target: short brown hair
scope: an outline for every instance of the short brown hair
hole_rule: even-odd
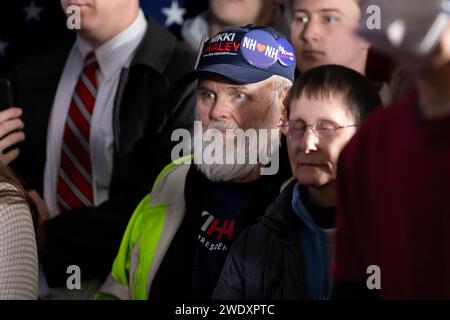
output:
[[[289,0],[288,2],[287,0],[287,5],[292,8],[293,4],[293,1],[295,0]],[[355,0],[360,8],[361,8],[362,4],[362,0]]]
[[[300,76],[295,82],[286,101],[286,113],[288,117],[291,103],[294,99],[298,99],[303,96],[316,99],[330,98],[336,95],[341,96],[349,110],[358,122],[364,119],[368,114],[382,106],[382,101],[375,86],[369,80],[359,73],[346,67],[338,65],[326,65],[311,69]]]

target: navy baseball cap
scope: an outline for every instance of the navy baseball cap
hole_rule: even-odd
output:
[[[244,27],[234,27],[220,32],[202,44],[198,55],[196,68],[191,74],[191,76],[198,77],[206,73],[211,73],[223,76],[239,84],[254,83],[262,81],[274,75],[277,75],[288,79],[294,82],[295,66],[295,57],[294,50],[288,40],[271,27],[261,26],[249,25]]]

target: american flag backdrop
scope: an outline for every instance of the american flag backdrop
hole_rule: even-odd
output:
[[[68,36],[69,32],[66,27],[66,18],[60,6],[60,0],[9,0],[2,1],[0,15],[0,77],[5,75],[9,71],[18,63],[41,48],[45,46],[54,39],[60,37]],[[181,25],[185,19],[199,13],[207,7],[207,0],[140,0],[141,6],[146,14],[151,16],[157,20],[160,24],[177,34]]]

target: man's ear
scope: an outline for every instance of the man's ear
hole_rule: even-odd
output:
[[[283,109],[286,109],[287,107],[288,99],[290,92],[292,88],[292,86],[289,88],[285,87],[280,97],[283,105]]]
[[[282,106],[280,118],[281,121],[287,121],[289,117],[288,114],[288,101],[290,90],[287,90],[287,91],[282,98]]]
[[[280,118],[278,126],[280,130],[281,133],[287,136],[288,132],[288,117],[287,110],[284,106],[281,112]]]
[[[288,120],[287,109],[284,104],[281,111],[280,120],[280,122],[284,122]]]

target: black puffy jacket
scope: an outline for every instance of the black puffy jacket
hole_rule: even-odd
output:
[[[273,204],[269,206],[264,216],[260,218],[259,223],[251,226],[245,230],[234,242],[221,274],[219,281],[211,298],[219,300],[259,300],[280,299],[287,300],[308,299],[308,295],[304,276],[303,261],[299,236],[300,219],[296,216],[292,208],[291,203],[293,189],[297,181],[292,181],[283,191]]]

